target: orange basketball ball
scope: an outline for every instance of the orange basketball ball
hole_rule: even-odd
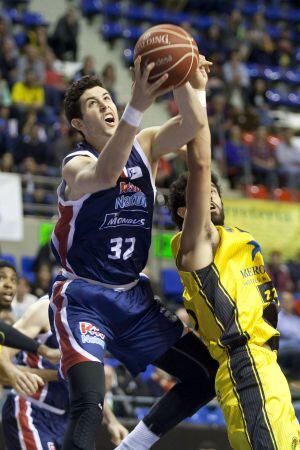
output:
[[[154,62],[155,66],[151,72],[149,78],[149,82],[154,82],[167,72],[169,76],[163,86],[164,87],[172,86],[177,87],[188,81],[195,71],[199,62],[199,53],[197,45],[195,41],[190,34],[181,27],[169,24],[161,24],[151,28],[141,35],[135,46],[134,53],[134,60],[141,55],[141,65],[142,71],[149,63]]]

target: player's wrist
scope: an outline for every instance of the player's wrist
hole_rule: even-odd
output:
[[[206,100],[206,93],[205,89],[201,88],[203,89],[194,89],[196,95],[200,104],[202,107],[206,108],[207,105]]]
[[[139,127],[143,117],[143,112],[138,109],[130,103],[129,102],[126,106],[122,116],[122,119],[128,124],[132,126],[137,128]]]

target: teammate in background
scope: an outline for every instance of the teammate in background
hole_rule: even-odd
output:
[[[260,246],[248,232],[224,225],[224,211],[217,179],[211,172],[211,149],[208,120],[195,139],[188,144],[187,155],[189,173],[181,176],[171,186],[169,204],[172,216],[180,231],[172,240],[172,248],[181,279],[184,285],[184,304],[197,331],[214,359],[218,361],[219,367],[216,377],[216,391],[226,422],[230,444],[234,450],[287,450],[300,448],[299,433],[299,425],[295,416],[288,384],[277,362],[277,354],[279,334],[276,328],[278,304],[277,294],[270,278],[266,272]]]
[[[152,363],[179,379],[178,383],[172,388],[138,425],[136,432],[142,434],[142,444],[139,449],[149,448],[162,435],[214,397],[214,378],[217,366],[200,340],[192,332],[188,333],[176,316],[165,309],[154,299],[148,278],[139,274],[146,265],[151,239],[151,231],[155,192],[154,180],[160,156],[180,148],[193,138],[204,122],[204,117],[200,110],[198,96],[194,89],[204,89],[208,78],[198,69],[190,82],[173,91],[181,115],[166,122],[163,126],[146,129],[137,134],[143,112],[152,104],[155,98],[165,92],[161,87],[167,75],[150,85],[148,78],[154,64],[149,64],[141,74],[140,61],[138,57],[135,63],[134,80],[131,99],[119,123],[116,107],[109,94],[95,77],[84,77],[69,88],[65,98],[65,111],[71,125],[83,135],[84,141],[63,161],[62,182],[58,189],[60,215],[52,236],[52,249],[63,270],[54,282],[50,306],[51,327],[56,333],[62,354],[61,369],[63,376],[68,378],[71,403],[70,420],[64,443],[64,450],[93,449],[96,431],[102,418],[102,407],[104,396],[104,379],[103,360],[106,348],[127,367],[134,377]],[[124,445],[131,449],[135,448],[135,432]],[[210,64],[203,58],[202,63],[206,68]]]
[[[23,396],[13,391],[9,394],[4,404],[2,412],[2,423],[7,450],[30,450],[34,448],[41,449],[61,449],[64,434],[67,426],[69,401],[66,382],[57,378],[57,366],[47,362],[44,358],[25,352],[20,352],[17,357],[18,363],[31,368],[43,369],[43,376],[47,375],[48,382],[32,395]],[[55,337],[51,332],[48,316],[49,298],[45,296],[29,307],[23,316],[13,325],[31,339],[36,338],[39,343],[44,342],[49,346],[56,349],[58,345]],[[120,424],[106,403],[104,403],[104,420],[112,439],[113,443],[117,445],[127,434],[127,430]],[[19,350],[4,349],[1,359],[1,364],[6,365]]]
[[[39,344],[18,331],[10,325],[0,320],[0,346],[6,346],[19,349],[33,353],[36,355],[41,355],[48,359],[57,361],[59,356],[58,352],[42,344]],[[0,383],[10,385],[17,391],[25,395],[35,392],[39,387],[45,385],[40,375],[23,370],[23,367],[14,365],[8,361],[3,366],[0,359]],[[0,260],[0,311],[9,308],[17,289],[17,273],[15,267],[10,263],[4,260]]]

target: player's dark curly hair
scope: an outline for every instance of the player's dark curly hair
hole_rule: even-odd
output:
[[[82,114],[80,106],[80,98],[86,90],[97,86],[102,87],[102,81],[96,76],[92,76],[88,75],[83,77],[77,81],[73,82],[66,92],[64,100],[64,108],[66,116],[70,123],[73,118],[82,118]]]
[[[186,200],[185,196],[188,176],[188,172],[184,172],[171,184],[169,194],[168,200],[167,204],[173,221],[177,226],[180,231],[183,225],[183,219],[177,213],[178,208],[186,206]],[[218,179],[217,175],[215,173],[211,173],[211,181],[215,186],[221,198],[221,190]]]

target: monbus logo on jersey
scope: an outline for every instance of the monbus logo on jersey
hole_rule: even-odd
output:
[[[123,210],[118,212],[106,214],[103,222],[99,228],[101,230],[109,228],[113,228],[122,226],[137,227],[142,227],[145,229],[150,229],[148,217],[148,212],[143,210]]]
[[[104,347],[104,345],[105,335],[94,325],[90,323],[86,322],[80,322],[79,325],[81,335],[81,339],[83,343],[90,343],[99,345],[103,347]]]

